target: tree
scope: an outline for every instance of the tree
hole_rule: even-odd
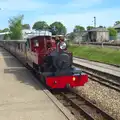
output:
[[[114,28],[110,27],[108,29],[110,37],[111,36],[115,36],[116,37],[117,36],[117,32]]]
[[[37,21],[39,22],[35,22],[32,28],[36,30],[44,30],[49,28],[48,24],[44,21]]]
[[[22,25],[23,15],[18,15],[20,16],[17,16],[10,18],[8,22],[9,22],[10,36],[10,38],[16,40],[21,39],[22,35]]]
[[[1,34],[3,32],[9,32],[9,28],[5,28],[2,30],[0,30]]]
[[[4,40],[6,40],[10,39],[10,35],[9,34],[5,34],[4,36]]]
[[[84,31],[86,29],[82,26],[76,25],[73,31],[76,32]]]
[[[9,28],[6,28],[1,31],[3,32],[9,32]]]
[[[68,39],[72,41],[73,39],[74,41],[75,34],[74,36],[74,32],[71,32],[68,37]]]
[[[100,25],[99,28],[103,28],[105,27]]]
[[[23,24],[22,27],[22,29],[30,29],[30,25],[28,24]]]
[[[93,26],[87,26],[87,30],[90,30],[94,28]]]
[[[116,21],[114,25],[116,25],[120,24],[120,21]]]
[[[67,31],[66,27],[60,22],[55,22],[51,24],[49,28],[49,29],[52,33],[54,35],[65,35]]]

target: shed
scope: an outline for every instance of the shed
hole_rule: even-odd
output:
[[[105,28],[94,28],[90,30],[88,30],[88,41],[91,42],[99,42],[108,41],[109,39],[109,31]]]

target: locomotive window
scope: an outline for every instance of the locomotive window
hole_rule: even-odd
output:
[[[34,47],[39,47],[39,41],[38,40],[34,40]]]

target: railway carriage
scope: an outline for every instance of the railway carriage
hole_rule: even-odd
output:
[[[84,86],[85,83],[88,82],[88,76],[80,70],[72,66],[73,60],[73,58],[72,53],[67,50],[67,46],[64,40],[60,41],[56,43],[55,38],[54,40],[50,32],[45,32],[44,34],[40,33],[36,35],[33,35],[27,38],[27,40],[19,41],[20,40],[12,41],[0,41],[0,45],[4,47],[9,51],[12,53],[23,62],[26,64],[28,64],[39,76],[41,81],[43,81],[48,87],[52,89],[59,88],[71,87]]]

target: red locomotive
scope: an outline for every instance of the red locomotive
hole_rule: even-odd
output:
[[[88,76],[80,70],[72,66],[73,58],[72,53],[67,50],[67,46],[62,37],[57,43],[55,39],[51,34],[47,34],[47,31],[46,34],[41,34],[32,36],[27,39],[27,41],[1,41],[0,44],[12,53],[23,62],[27,64],[33,68],[39,75],[41,80],[49,87],[52,89],[59,88],[71,87],[84,86],[84,85],[88,80]]]

